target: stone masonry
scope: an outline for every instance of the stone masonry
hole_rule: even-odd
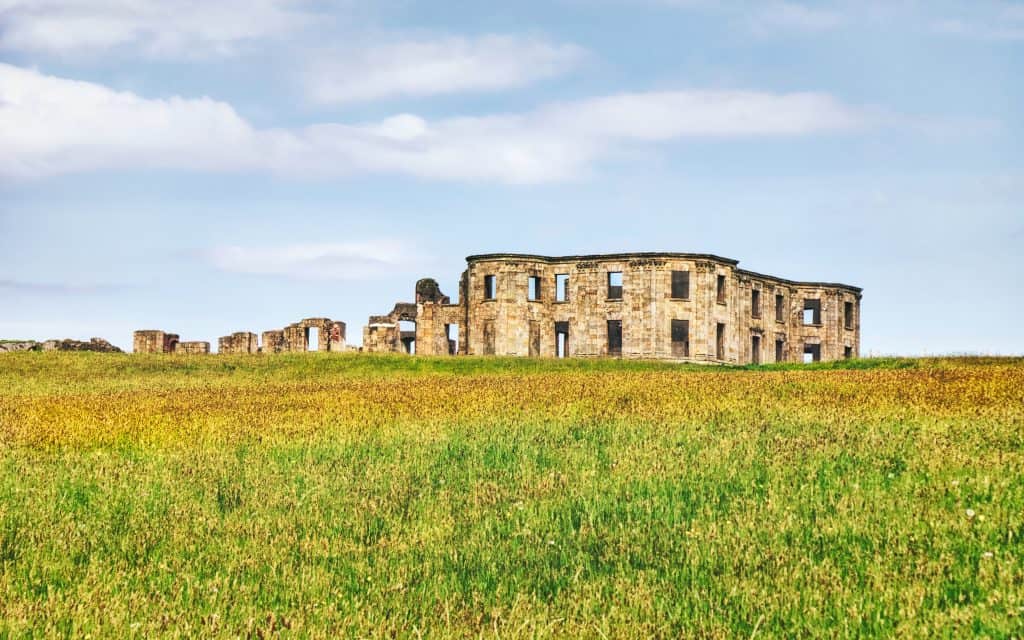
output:
[[[134,332],[133,337],[133,351],[136,353],[173,353],[180,338],[178,334],[167,333],[159,330],[139,330]]]
[[[279,330],[272,330],[263,332],[263,347],[260,346],[257,334],[244,331],[220,337],[218,341],[218,352],[222,354],[244,354],[319,351],[339,352],[350,350],[346,343],[346,325],[342,322],[321,317],[304,319]],[[211,345],[207,342],[181,342],[179,335],[156,330],[139,330],[134,333],[134,353],[166,353],[209,354]]]
[[[15,341],[4,340],[0,341],[0,352],[29,351],[84,351],[114,353],[122,353],[121,349],[102,338],[94,337],[87,341],[68,339],[54,339],[38,342],[33,340]]]
[[[259,352],[258,338],[255,333],[247,332],[237,332],[228,336],[220,337],[218,341],[218,353],[223,354],[253,354]]]
[[[617,357],[734,364],[834,360],[859,356],[861,288],[839,283],[793,281],[738,268],[738,261],[709,254],[673,253],[636,253],[555,257],[502,253],[469,256],[460,281],[458,302],[452,303],[433,278],[420,279],[415,285],[415,302],[397,302],[388,314],[370,317],[363,331],[363,351],[435,355],[485,355],[545,357]],[[286,353],[311,351],[348,352],[345,323],[316,316],[264,333],[237,332],[217,340],[220,354]],[[135,331],[135,353],[209,353],[209,342],[181,342],[178,335],[157,330]]]
[[[210,343],[205,341],[190,341],[186,342],[178,342],[173,353],[180,354],[190,354],[194,355],[201,354],[210,354]]]
[[[133,339],[133,352],[138,353],[153,353],[206,354],[210,353],[210,342],[194,341],[182,342],[179,335],[158,330],[139,330],[134,332]]]
[[[372,317],[364,331],[363,350],[373,352],[402,352],[426,355],[461,354],[551,357],[620,357],[720,363],[764,363],[780,361],[826,361],[859,356],[861,288],[843,284],[793,281],[737,268],[738,261],[707,254],[669,253],[618,254],[558,257],[515,254],[470,255],[460,283],[459,303],[453,305],[431,278],[416,284],[416,303],[398,303],[389,315]],[[401,331],[401,323],[415,323],[414,330]]]

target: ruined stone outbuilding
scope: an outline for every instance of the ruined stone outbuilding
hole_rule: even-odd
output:
[[[155,353],[206,354],[210,353],[210,342],[190,341],[182,342],[179,335],[158,330],[138,330],[133,333],[133,352],[138,353]]]
[[[289,325],[281,330],[265,331],[262,336],[262,352],[269,353],[317,351],[328,352],[340,352],[349,350],[346,343],[346,323],[321,317],[319,318],[308,318]]]
[[[422,355],[456,355],[459,339],[449,336],[449,328],[464,322],[465,311],[463,305],[450,303],[450,298],[442,293],[436,280],[428,278],[417,281],[415,289],[415,303],[405,302],[396,303],[389,315],[371,316],[363,332],[363,350],[370,352],[416,353]],[[410,328],[403,328],[403,324]]]
[[[242,331],[218,338],[218,352],[222,354],[244,354],[319,351],[340,352],[350,350],[346,342],[346,324],[326,317],[306,319],[293,323],[282,329],[265,331],[262,335],[262,346],[256,333]],[[139,330],[134,333],[134,352],[139,353],[163,353],[210,354],[210,344],[206,342],[181,342],[178,334],[155,330]]]
[[[459,302],[453,305],[431,278],[416,282],[416,303],[398,303],[388,315],[372,316],[364,331],[363,350],[373,352],[402,352],[429,355],[456,354],[555,357],[620,357],[735,364],[834,360],[859,356],[861,288],[839,283],[794,281],[738,268],[738,261],[709,254],[671,253],[640,253],[554,257],[506,253],[470,256],[460,282]]]

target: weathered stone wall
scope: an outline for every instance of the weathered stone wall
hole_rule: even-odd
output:
[[[284,330],[270,330],[262,332],[262,343],[261,352],[266,353],[280,353],[286,351],[284,334]]]
[[[242,354],[300,352],[308,350],[308,341],[313,327],[318,335],[315,350],[335,352],[347,351],[345,323],[327,318],[308,318],[279,330],[264,331],[262,335],[262,349],[256,334],[248,331],[238,332],[218,338],[218,352],[224,354]],[[178,334],[170,334],[156,330],[141,330],[134,333],[134,351],[138,353],[210,353],[209,342],[198,342],[180,343]]]
[[[218,339],[218,353],[223,354],[254,354],[259,352],[258,336],[254,333],[248,332],[237,332],[227,336],[223,336]]]
[[[382,322],[372,322],[363,328],[363,351],[377,353],[399,353],[403,351],[399,333],[399,325],[395,322],[386,321]]]
[[[308,318],[292,324],[283,329],[283,344],[281,350],[289,352],[322,351],[338,352],[347,350],[346,343],[346,327],[345,323],[332,320],[328,318]],[[316,345],[311,345],[311,336],[316,333]]]
[[[506,255],[470,257],[464,299],[467,332],[462,341],[468,354],[556,356],[556,323],[569,329],[568,356],[585,357],[619,355],[623,357],[737,363],[776,361],[776,342],[780,342],[782,361],[801,361],[806,345],[819,345],[821,361],[859,355],[860,289],[846,285],[794,282],[737,269],[737,261],[706,255],[676,254],[636,254],[564,258]],[[672,297],[672,271],[688,272],[689,290],[686,297]],[[803,324],[803,304],[808,299],[821,301],[820,324]],[[621,353],[609,351],[609,321],[621,322]],[[555,301],[557,274],[568,275],[567,300]],[[672,340],[673,320],[686,322],[686,346]],[[609,286],[609,272],[622,273],[621,296]],[[536,276],[541,287],[536,300],[529,300],[529,277]],[[494,299],[485,296],[485,277],[495,277]],[[775,294],[783,294],[782,319],[776,319]],[[851,324],[846,326],[843,303],[851,304]],[[758,290],[760,313],[754,313],[752,290]],[[721,353],[718,348],[718,325],[723,325]],[[723,278],[722,296],[718,291],[719,276]]]
[[[415,349],[420,354],[418,340],[420,308],[425,304],[432,305],[443,303],[428,301],[424,303],[415,303],[401,302],[397,303],[388,315],[371,316],[363,331],[363,351],[382,353],[411,353],[410,349]],[[401,331],[401,322],[411,322],[416,323],[416,331],[411,333]],[[447,304],[448,299],[438,289],[429,296]],[[421,293],[417,290],[417,299]],[[413,342],[417,343],[415,347],[411,346]],[[436,282],[429,280],[436,286]]]
[[[23,351],[42,351],[41,344],[33,340],[4,340],[0,342],[0,353]]]
[[[192,355],[201,354],[210,354],[210,343],[203,341],[189,341],[185,342],[178,342],[175,346],[174,354],[188,354]]]
[[[173,353],[176,345],[179,341],[179,335],[168,333],[158,330],[140,330],[134,332],[133,339],[133,351],[136,353]]]
[[[0,352],[21,351],[83,351],[117,353],[122,353],[121,349],[104,339],[95,337],[87,341],[67,339],[58,340],[54,339],[41,342],[31,340],[27,341],[0,341]]]

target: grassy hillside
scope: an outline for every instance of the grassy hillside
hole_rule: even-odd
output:
[[[0,634],[135,636],[255,636],[564,637],[1022,636],[1024,627],[1024,362],[1019,359],[866,360],[809,367],[723,368],[612,361],[564,361],[366,356],[172,357],[77,353],[0,354]]]

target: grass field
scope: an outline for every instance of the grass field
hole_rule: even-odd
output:
[[[468,637],[1021,637],[1024,631],[1024,365],[1021,359],[864,360],[833,365],[729,369],[615,361],[585,362],[310,355],[255,357],[18,353],[0,355],[0,635],[124,637],[169,636]]]

